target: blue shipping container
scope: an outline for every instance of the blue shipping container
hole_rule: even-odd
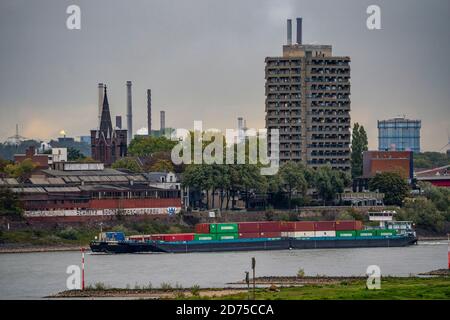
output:
[[[105,235],[107,240],[120,241],[124,241],[125,239],[125,234],[122,232],[106,232]]]

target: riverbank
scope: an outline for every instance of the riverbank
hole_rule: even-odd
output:
[[[64,291],[44,298],[56,299],[65,298],[73,299],[86,298],[104,298],[127,299],[192,299],[196,298],[209,299],[220,298],[224,296],[246,293],[247,289],[233,288],[190,288],[150,289],[142,289],[108,288],[97,289],[93,288],[89,288],[84,290],[72,290]]]
[[[90,251],[88,244],[87,246],[73,245],[68,244],[50,245],[52,246],[47,245],[43,245],[21,244],[4,244],[0,246],[0,254],[24,253],[48,252],[53,252],[76,251],[80,251],[82,247]]]
[[[266,289],[258,289],[255,293],[256,300],[272,300],[276,299],[287,300],[450,300],[450,277],[445,277],[427,278],[409,277],[401,278],[394,277],[382,278],[381,280],[380,289],[374,290],[368,290],[366,287],[366,279],[342,280],[336,283],[320,284],[306,284],[302,286],[279,287],[273,286]],[[247,295],[243,293],[239,293],[220,297],[226,300],[246,299]]]
[[[418,277],[382,277],[381,286],[379,290],[367,290],[365,277],[336,277],[318,276],[316,277],[264,277],[255,279],[258,287],[255,292],[255,300],[272,300],[276,299],[287,300],[399,300],[409,299],[428,300],[450,300],[450,277],[444,276],[424,278]],[[232,300],[246,300],[253,296],[253,291],[242,288],[194,288],[156,289],[144,288],[134,289],[108,288],[90,288],[86,290],[71,290],[58,293],[46,298],[112,298],[121,299],[125,298],[146,299],[209,299]],[[241,284],[244,282],[236,282]]]

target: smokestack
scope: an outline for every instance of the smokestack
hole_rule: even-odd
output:
[[[103,90],[104,86],[103,83],[98,83],[98,128],[100,128],[101,117],[102,111],[103,99],[104,95]]]
[[[127,92],[127,131],[128,129],[127,136],[127,141],[129,145],[133,137],[132,115],[132,92],[131,88],[132,84],[131,80],[126,82]]]
[[[161,134],[164,134],[165,128],[165,111],[160,111],[160,128]]]
[[[238,117],[238,132],[237,143],[241,143],[244,139],[243,140],[244,130],[244,121],[242,117]]]
[[[287,19],[287,45],[292,45],[292,21],[291,19]]]
[[[152,114],[151,109],[151,91],[149,88],[147,91],[147,115],[148,119],[147,120],[148,136],[152,135],[151,134],[151,118]]]
[[[297,44],[302,44],[302,18],[298,18],[296,19],[297,21]]]
[[[121,129],[122,129],[122,117],[120,116],[116,116],[116,128]]]

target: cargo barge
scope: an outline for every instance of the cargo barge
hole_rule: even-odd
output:
[[[417,242],[416,233],[412,230],[410,222],[395,222],[396,229],[390,228],[389,224],[376,228],[363,228],[361,221],[323,221],[317,222],[304,221],[300,222],[258,222],[201,224],[196,225],[196,233],[147,235],[136,235],[127,237],[121,232],[108,232],[101,234],[99,238],[90,243],[92,252],[115,253],[133,253],[148,252],[171,253],[209,252],[242,251],[271,250],[339,248],[401,247],[412,245]]]

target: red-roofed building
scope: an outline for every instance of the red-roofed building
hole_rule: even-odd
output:
[[[427,170],[420,171],[415,173],[415,178],[419,181],[429,182],[430,183],[435,186],[440,187],[450,187],[450,165],[449,165],[441,167]]]
[[[37,169],[48,169],[49,167],[49,160],[52,158],[47,154],[37,154],[36,150],[34,146],[31,146],[27,149],[25,154],[15,154],[14,157],[14,162],[16,163],[20,163],[24,161],[26,159],[30,159],[33,163],[37,164]]]
[[[371,178],[379,173],[388,172],[397,172],[402,175],[406,179],[413,179],[413,155],[412,151],[365,151],[363,154],[363,178]]]

